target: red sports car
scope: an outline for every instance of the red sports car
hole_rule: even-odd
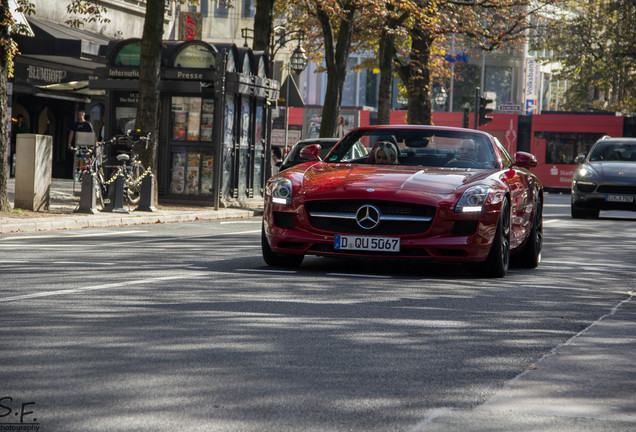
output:
[[[445,127],[401,125],[363,127],[350,131],[322,161],[318,144],[303,148],[303,157],[313,160],[289,169],[269,179],[266,187],[262,237],[262,251],[265,262],[272,266],[300,266],[305,255],[332,256],[383,259],[395,258],[470,263],[473,271],[484,276],[504,277],[511,261],[523,267],[535,268],[541,259],[543,189],[539,179],[527,169],[536,165],[536,157],[519,151],[513,157],[495,137],[482,131]]]

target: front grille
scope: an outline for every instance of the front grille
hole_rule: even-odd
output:
[[[578,183],[576,184],[576,188],[579,192],[586,193],[591,193],[595,191],[596,185],[592,184],[588,184]]]
[[[453,225],[452,235],[457,236],[466,236],[473,235],[477,231],[478,225],[478,221],[474,220],[466,220],[464,221],[455,221]]]
[[[636,194],[636,185],[614,185],[609,184],[605,185],[600,185],[597,190],[598,193],[615,194]]]
[[[277,226],[283,228],[294,228],[295,225],[294,220],[294,213],[274,211],[273,213],[274,223]]]
[[[310,224],[317,230],[341,233],[365,235],[406,235],[423,233],[429,229],[435,214],[435,207],[408,203],[395,202],[356,200],[332,200],[328,201],[314,201],[306,202],[305,206]],[[383,217],[377,227],[370,229],[365,229],[359,226],[355,219],[349,218],[324,216],[330,214],[341,214],[355,215],[359,208],[367,203],[379,209]],[[407,220],[409,217],[430,218],[430,221],[412,220]],[[387,217],[402,218],[406,220],[385,220]],[[321,212],[322,216],[311,216]]]

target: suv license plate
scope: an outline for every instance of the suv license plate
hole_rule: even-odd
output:
[[[606,195],[606,201],[611,202],[621,202],[630,203],[634,202],[634,197],[630,195]]]
[[[337,250],[363,250],[370,251],[393,252],[400,252],[400,237],[380,237],[360,236],[336,235],[334,239],[334,248]]]

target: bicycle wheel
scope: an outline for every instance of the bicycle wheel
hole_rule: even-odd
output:
[[[108,188],[105,182],[103,170],[101,166],[96,169],[96,192],[97,202],[101,205],[102,209],[109,203],[108,192]]]
[[[129,168],[127,173],[126,186],[126,191],[125,195],[127,200],[130,205],[137,205],[140,199],[141,183],[142,177],[145,172],[145,170],[141,162],[135,161]]]

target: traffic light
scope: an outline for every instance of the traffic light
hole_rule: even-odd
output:
[[[464,128],[468,128],[469,126],[469,119],[470,105],[467,101],[464,105],[463,110],[463,116],[462,127]]]
[[[493,120],[493,116],[488,115],[492,113],[493,109],[487,106],[494,102],[494,100],[483,97],[479,97],[479,125],[484,125]]]

